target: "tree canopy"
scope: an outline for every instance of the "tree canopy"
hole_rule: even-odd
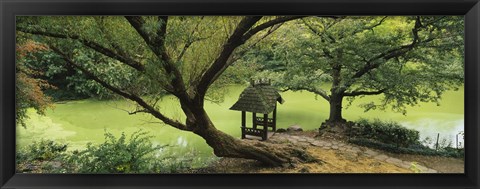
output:
[[[292,161],[291,153],[301,156],[297,149],[289,148],[274,149],[267,146],[260,147],[232,137],[216,129],[203,107],[209,89],[223,83],[217,81],[229,66],[252,46],[275,30],[284,22],[300,18],[296,16],[265,17],[257,16],[233,17],[211,17],[201,16],[195,17],[141,16],[109,17],[99,16],[63,16],[61,17],[17,17],[17,31],[28,38],[44,44],[67,64],[110,91],[136,103],[138,107],[130,113],[147,113],[160,120],[164,123],[178,129],[192,132],[204,138],[218,156],[256,159],[271,165],[282,165]],[[157,103],[162,94],[170,94],[176,97],[185,115],[186,120],[179,120],[166,116]]]
[[[16,94],[15,98],[16,108],[16,117],[17,123],[26,128],[25,120],[28,118],[27,111],[28,108],[33,108],[40,114],[44,114],[47,107],[51,107],[51,98],[43,93],[44,90],[52,87],[48,82],[38,77],[44,74],[44,73],[37,71],[27,66],[26,61],[33,59],[36,59],[31,55],[37,52],[46,50],[46,46],[33,42],[35,41],[28,40],[26,41],[19,41],[16,47],[16,57],[17,61],[16,68]]]
[[[263,72],[257,77],[268,77],[274,80],[276,85],[286,90],[305,90],[316,94],[331,103],[330,120],[341,120],[342,99],[346,97],[351,101],[357,97],[372,95],[383,95],[380,104],[370,103],[362,105],[366,111],[377,108],[384,109],[389,107],[394,110],[406,114],[405,107],[415,105],[421,102],[438,102],[442,94],[447,90],[456,89],[463,84],[463,17],[418,16],[406,17],[376,17],[345,17],[329,18],[309,17],[292,23],[288,23],[289,27],[283,27],[269,37],[268,42],[257,51],[261,53],[245,55],[246,61],[259,61],[263,66]]]
[[[207,16],[18,16],[16,24],[18,41],[31,41],[42,46],[42,52],[56,64],[31,61],[27,65],[36,65],[44,72],[63,73],[66,69],[71,83],[93,96],[103,90],[134,102],[137,106],[130,114],[147,113],[166,124],[180,130],[192,132],[202,137],[213,149],[216,156],[255,159],[271,165],[282,165],[299,160],[309,159],[305,152],[280,144],[262,144],[237,139],[216,129],[204,108],[204,100],[219,101],[222,94],[221,90],[224,85],[250,79],[257,67],[264,72],[258,77],[270,77],[284,90],[306,90],[319,95],[330,102],[330,122],[344,121],[341,114],[343,99],[383,94],[382,104],[364,104],[365,109],[384,108],[390,105],[393,109],[405,113],[405,106],[414,105],[421,101],[438,102],[443,92],[456,87],[463,82],[463,21],[461,17],[445,16],[373,17],[317,16],[235,16],[231,17]],[[158,102],[165,94],[174,95],[185,116],[183,120],[167,116]],[[321,87],[326,83],[331,84],[330,88]],[[36,86],[42,85],[38,80]]]

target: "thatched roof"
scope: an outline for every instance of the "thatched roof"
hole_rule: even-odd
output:
[[[268,84],[255,84],[257,85],[252,84],[245,89],[240,95],[239,100],[229,109],[233,110],[244,111],[259,113],[267,114],[273,111],[278,100],[282,105],[284,101],[276,89]]]

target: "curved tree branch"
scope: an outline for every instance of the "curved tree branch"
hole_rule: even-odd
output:
[[[180,72],[173,62],[167,51],[165,47],[165,38],[167,27],[168,21],[168,17],[159,16],[158,20],[160,27],[154,35],[146,31],[143,26],[146,22],[143,17],[139,16],[125,16],[125,17],[131,25],[144,40],[149,47],[158,58],[162,61],[162,65],[167,74],[173,77],[170,83],[173,88],[172,94],[179,98],[183,100],[189,99],[183,79],[183,78]]]
[[[185,125],[175,120],[171,119],[167,117],[150,105],[139,96],[122,90],[112,85],[101,79],[96,75],[83,67],[77,64],[67,55],[59,49],[53,46],[49,46],[53,51],[59,55],[69,64],[79,70],[83,72],[86,76],[95,81],[104,87],[117,94],[123,97],[133,101],[145,109],[150,114],[164,122],[164,123],[181,130],[188,130]]]
[[[383,64],[383,61],[378,63],[372,63],[375,61],[381,59],[388,60],[394,58],[399,57],[405,54],[414,48],[420,41],[418,34],[419,30],[423,27],[425,27],[425,26],[421,24],[419,15],[418,17],[417,15],[414,27],[412,31],[413,38],[411,43],[406,45],[403,45],[394,49],[389,50],[378,55],[366,61],[366,64],[352,76],[352,79],[361,77],[362,76],[371,70],[378,68],[379,66]]]
[[[204,16],[202,16],[200,21],[196,24],[194,28],[190,33],[186,42],[182,50],[179,54],[176,59],[177,62],[181,60],[188,49],[193,43],[207,38],[199,38],[195,39],[194,36],[195,32],[196,33],[201,22],[204,18]]]
[[[259,25],[251,29],[246,33],[244,35],[242,38],[242,39],[244,42],[249,39],[254,35],[259,32],[265,29],[275,25],[278,24],[293,20],[305,17],[307,16],[283,16],[285,17],[280,17],[266,22]]]
[[[144,71],[145,69],[143,65],[132,58],[127,56],[126,54],[119,54],[112,50],[97,43],[96,42],[81,38],[80,36],[76,35],[69,34],[69,35],[44,31],[41,31],[29,29],[18,26],[17,25],[17,30],[26,33],[30,34],[56,38],[63,39],[70,39],[78,41],[87,47],[108,57],[112,58],[121,62],[139,71]]]
[[[158,20],[160,27],[155,34],[152,34],[146,31],[143,26],[144,26],[146,22],[143,17],[139,16],[125,16],[125,17],[132,26],[140,35],[145,41],[150,48],[152,48],[153,52],[158,55],[160,55],[164,53],[163,49],[165,45],[165,36],[167,28],[168,21],[168,17],[166,16],[160,16],[159,15]]]
[[[207,69],[200,79],[196,88],[197,93],[195,97],[197,102],[202,102],[205,96],[206,92],[208,88],[219,75],[225,70],[227,66],[227,62],[233,52],[236,48],[244,43],[243,35],[257,22],[262,18],[257,16],[258,17],[247,17],[243,18],[237,26],[235,30],[231,35],[227,41],[223,46],[222,50],[211,66]]]
[[[253,27],[262,17],[256,16],[251,17],[247,17],[243,18],[237,26],[235,30],[231,35],[224,46],[221,52],[212,65],[201,77],[196,88],[197,93],[195,97],[195,101],[203,101],[205,95],[208,88],[226,69],[233,61],[231,60],[231,56],[234,50],[239,46],[243,44],[254,35],[259,32],[265,29],[281,23],[300,18],[304,17],[306,16],[289,16],[281,17],[268,21],[257,26]]]
[[[289,91],[296,91],[303,90],[314,93],[315,94],[319,95],[323,98],[328,101],[330,101],[330,97],[325,91],[321,89],[317,89],[305,87],[301,86],[303,87],[287,87],[286,89],[282,90],[282,92]]]
[[[353,96],[370,95],[378,95],[383,93],[387,90],[385,89],[381,89],[383,90],[373,91],[358,91],[346,92],[345,91],[344,96]]]

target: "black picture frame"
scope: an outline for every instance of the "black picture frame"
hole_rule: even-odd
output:
[[[214,188],[382,188],[479,188],[479,158],[480,152],[479,148],[480,98],[479,92],[480,70],[480,5],[479,0],[296,0],[179,0],[138,0],[106,0],[102,1],[88,0],[0,0],[1,25],[0,36],[0,106],[0,189],[22,188]],[[210,174],[206,175],[184,174],[142,174],[134,175],[98,174],[15,174],[15,39],[15,16],[22,15],[169,15],[465,15],[465,147],[465,174]]]

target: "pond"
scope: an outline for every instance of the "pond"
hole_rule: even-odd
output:
[[[32,110],[28,111],[27,129],[17,126],[17,146],[22,147],[40,139],[50,139],[69,144],[69,150],[80,149],[85,147],[87,143],[103,143],[105,130],[118,136],[124,131],[128,136],[132,133],[141,129],[149,132],[152,136],[155,144],[169,144],[164,153],[175,156],[182,156],[189,154],[195,157],[194,161],[197,166],[213,156],[213,150],[199,137],[192,133],[181,131],[165,125],[145,114],[128,115],[127,111],[133,110],[135,106],[130,101],[120,100],[99,101],[95,100],[79,100],[56,103],[54,109],[48,110],[45,116],[39,116]],[[389,111],[376,110],[367,112],[357,106],[358,104],[372,100],[378,100],[380,96],[371,96],[355,100],[353,104],[343,111],[344,118],[348,120],[355,120],[362,118],[397,121],[406,127],[418,130],[423,138],[428,137],[435,138],[440,132],[440,138],[452,141],[454,146],[456,134],[464,130],[464,103],[463,86],[457,91],[449,91],[445,93],[439,106],[434,103],[423,103],[414,107],[408,107],[406,115]],[[328,116],[329,112],[328,102],[320,97],[308,92],[289,92],[281,93],[286,102],[278,106],[277,119],[277,128],[286,128],[292,125],[299,125],[306,130],[316,130]],[[224,101],[220,104],[205,102],[206,109],[217,128],[235,137],[240,137],[240,130],[241,112],[228,110],[235,102],[245,86],[232,86],[227,88]],[[183,115],[177,101],[167,95],[160,103],[162,112],[176,119],[183,120]],[[247,120],[251,119],[251,115],[247,113]],[[344,107],[348,107],[346,101]]]

